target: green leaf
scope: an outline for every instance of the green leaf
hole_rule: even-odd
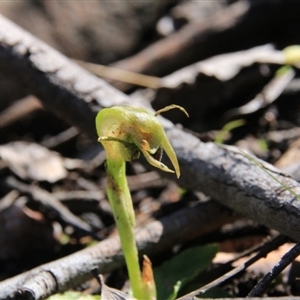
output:
[[[101,299],[99,295],[86,295],[79,292],[70,291],[62,294],[56,294],[46,299],[49,300],[99,300]]]
[[[215,255],[218,251],[218,246],[215,244],[210,244],[204,246],[192,248],[184,251],[175,256],[170,260],[165,262],[159,267],[154,269],[154,274],[157,290],[157,299],[166,299],[170,300],[176,298],[179,291],[196,277],[210,265]]]
[[[224,140],[227,134],[234,129],[242,126],[245,125],[245,120],[241,119],[237,119],[239,120],[234,120],[225,124],[223,128],[220,130],[215,139],[215,143],[219,144],[223,144],[224,142]]]

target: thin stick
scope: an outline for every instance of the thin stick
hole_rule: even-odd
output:
[[[157,77],[141,74],[125,70],[115,67],[111,67],[98,64],[91,63],[75,60],[73,60],[94,74],[98,76],[107,78],[136,85],[150,88],[157,89],[161,87],[161,79]]]
[[[268,272],[256,285],[248,295],[247,297],[253,297],[261,295],[267,287],[272,281],[274,279],[291,263],[296,259],[296,257],[300,255],[300,243],[298,243],[284,255],[279,262],[279,263],[274,266],[271,271]]]

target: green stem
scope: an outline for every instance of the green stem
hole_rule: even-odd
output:
[[[135,240],[134,232],[135,220],[134,211],[130,193],[127,182],[125,171],[125,161],[107,158],[107,171],[108,175],[107,190],[109,201],[113,211],[124,255],[133,292],[134,297],[138,299],[148,299],[144,292],[140,267],[139,265],[138,252]]]

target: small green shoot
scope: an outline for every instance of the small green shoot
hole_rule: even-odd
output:
[[[291,66],[289,65],[285,65],[281,67],[276,71],[275,76],[278,77],[276,76],[281,76],[285,74],[287,72],[291,70]]]
[[[260,138],[256,140],[258,144],[259,148],[263,153],[267,151],[269,147],[267,141],[265,139],[261,138]]]
[[[139,300],[152,300],[156,298],[156,292],[155,283],[149,281],[149,276],[142,276],[139,264],[138,252],[134,236],[135,218],[133,206],[130,193],[127,182],[126,176],[125,163],[139,157],[141,152],[144,156],[149,164],[166,172],[176,173],[177,177],[181,175],[176,155],[170,143],[162,126],[156,117],[160,113],[177,108],[188,114],[182,107],[175,105],[170,105],[158,111],[154,114],[144,109],[125,106],[118,106],[102,109],[98,114],[96,118],[96,129],[99,137],[98,141],[101,142],[106,152],[107,186],[107,194],[114,216],[119,233],[121,244],[127,267],[132,290],[133,296]],[[161,157],[164,149],[171,162],[175,170],[171,170],[161,162]],[[150,263],[147,267],[151,267]]]
[[[223,144],[226,137],[228,133],[234,129],[242,126],[245,124],[245,120],[241,119],[237,119],[239,120],[236,120],[229,122],[226,124],[224,126],[219,132],[216,137],[214,142],[217,144]]]

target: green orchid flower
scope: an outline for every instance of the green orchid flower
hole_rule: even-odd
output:
[[[106,153],[107,185],[107,194],[114,216],[119,233],[122,248],[126,263],[134,297],[138,299],[153,300],[156,294],[155,283],[148,280],[145,281],[140,270],[137,246],[136,246],[134,233],[135,221],[134,210],[126,177],[125,162],[139,157],[141,152],[150,164],[164,171],[175,173],[179,178],[180,172],[178,161],[175,153],[168,139],[162,126],[156,117],[159,114],[174,108],[177,108],[188,114],[182,107],[175,105],[170,105],[158,111],[154,114],[144,109],[125,106],[118,106],[102,109],[98,114],[96,118],[96,129],[99,137],[98,140],[104,146]],[[163,149],[166,152],[175,170],[174,172],[161,162],[162,153]]]
[[[164,171],[174,173],[174,171],[170,169],[164,164],[161,161],[163,149],[165,151],[171,162],[175,170],[176,174],[179,179],[180,171],[178,161],[175,153],[160,122],[156,117],[160,113],[176,108],[181,109],[188,117],[188,115],[184,108],[176,105],[170,105],[158,111],[154,114],[142,108],[136,108],[128,106],[117,106],[101,110],[97,116],[96,121],[96,127],[99,138],[98,140],[102,143],[107,152],[111,152],[118,151],[113,156],[121,155],[125,161],[130,161],[139,157],[141,151],[149,164]],[[113,145],[106,143],[112,141],[118,142],[118,145]]]

